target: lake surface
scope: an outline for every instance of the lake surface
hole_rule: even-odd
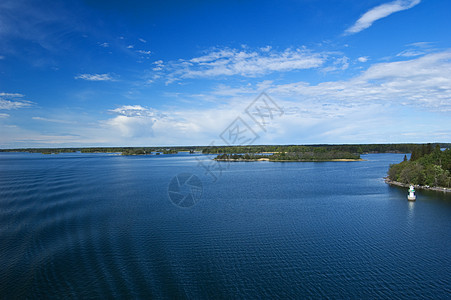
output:
[[[451,297],[451,197],[442,193],[418,191],[416,203],[406,201],[407,189],[388,186],[382,181],[390,164],[402,161],[404,154],[373,154],[361,156],[368,161],[310,163],[236,162],[223,166],[222,170],[210,173],[197,160],[208,162],[204,156],[195,154],[126,157],[108,154],[68,154],[50,155],[19,153],[0,153],[0,299],[73,297],[78,298],[271,298],[427,298],[442,299]],[[201,181],[193,207],[181,207],[170,199],[171,181],[179,173],[195,174]]]

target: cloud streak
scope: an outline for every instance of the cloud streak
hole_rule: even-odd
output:
[[[344,34],[349,35],[357,33],[363,30],[368,28],[376,21],[397,12],[409,9],[419,4],[422,0],[395,0],[395,1],[377,6],[368,11],[359,18],[356,23],[347,29]]]
[[[0,109],[5,110],[9,110],[32,106],[33,102],[25,100],[18,100],[18,98],[22,98],[25,96],[24,95],[17,93],[9,93],[1,92],[0,95]]]
[[[115,81],[115,80],[111,75],[106,73],[107,74],[81,74],[74,77],[76,79],[80,79],[90,81]]]
[[[150,55],[151,53],[151,51],[141,50],[137,50],[136,52],[140,54],[146,55]]]
[[[407,45],[409,48],[400,52],[395,56],[402,57],[409,57],[407,58],[423,55],[432,52],[434,49],[432,45],[432,43],[426,42],[415,42],[417,43],[412,43]]]
[[[286,72],[290,71],[317,68],[324,64],[327,59],[327,55],[322,53],[315,53],[304,48],[290,49],[281,52],[273,50],[269,47],[266,47],[251,51],[244,49],[239,50],[230,48],[220,49],[214,49],[201,56],[187,60],[181,59],[172,63],[168,66],[169,72],[169,82],[175,81],[188,78],[211,78],[221,76],[232,76],[236,75],[246,77],[254,77],[276,72]]]
[[[32,117],[33,120],[37,120],[42,121],[54,123],[67,124],[75,124],[75,122],[69,121],[68,120],[54,119],[42,117]]]

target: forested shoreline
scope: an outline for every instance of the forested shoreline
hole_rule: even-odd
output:
[[[213,146],[203,147],[202,152],[205,154],[221,154],[225,153],[229,154],[258,153],[295,153],[316,152],[321,151],[326,152],[330,151],[354,153],[360,154],[373,153],[410,153],[419,147],[425,147],[430,144],[415,144],[409,143],[411,144],[328,144],[306,145],[263,145],[241,146]],[[437,145],[442,148],[449,148],[451,145],[450,143],[435,143],[430,145],[436,146]]]
[[[405,155],[403,162],[390,165],[388,172],[388,179],[391,181],[406,184],[411,184],[419,186],[450,188],[451,186],[451,149],[449,148],[441,152],[440,146],[438,144],[433,148],[431,144],[415,148],[412,152],[410,160],[409,161]]]
[[[322,148],[316,148],[317,151],[291,152],[278,152],[271,154],[251,154],[247,153],[245,154],[220,154],[215,158],[216,160],[233,161],[255,161],[259,160],[278,161],[325,161],[344,160],[355,161],[360,160],[360,154],[353,153],[340,151],[328,151]]]

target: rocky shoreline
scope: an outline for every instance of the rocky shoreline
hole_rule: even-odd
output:
[[[451,192],[451,188],[438,187],[434,187],[417,185],[413,185],[415,189],[419,189],[437,191],[447,193],[447,192]],[[402,187],[409,188],[410,185],[395,181],[390,180],[388,177],[385,177],[384,180],[386,184]]]

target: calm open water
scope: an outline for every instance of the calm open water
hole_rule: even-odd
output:
[[[383,180],[390,163],[400,162],[404,154],[377,154],[361,156],[368,161],[358,162],[289,163],[257,162],[231,163],[214,182],[194,158],[203,156],[190,154],[127,157],[107,154],[70,154],[48,155],[21,153],[0,153],[0,299],[73,297],[78,298],[291,298],[451,298],[451,197],[442,193],[418,191],[415,204],[406,200],[407,190],[386,185]],[[203,193],[199,203],[189,208],[181,208],[173,204],[168,196],[169,181],[179,173],[194,173],[203,181]]]

